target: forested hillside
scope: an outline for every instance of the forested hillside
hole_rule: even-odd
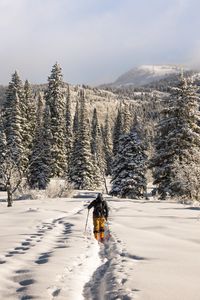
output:
[[[198,186],[200,171],[199,142],[200,138],[199,117],[199,90],[191,76],[187,78],[180,76],[171,88],[169,85],[165,92],[146,87],[138,89],[126,88],[103,90],[86,86],[74,86],[64,83],[61,67],[56,63],[52,69],[46,85],[32,85],[27,81],[23,82],[17,72],[12,75],[11,80],[5,92],[2,107],[0,127],[0,173],[1,181],[8,193],[8,206],[12,206],[12,194],[18,189],[23,181],[30,189],[46,189],[51,179],[56,178],[64,179],[76,189],[94,189],[106,182],[106,176],[112,176],[112,188],[110,193],[117,196],[133,198],[147,197],[148,174],[152,172],[155,186],[155,192],[158,192],[161,198],[172,197],[178,197],[199,200],[200,194]],[[192,169],[193,173],[188,172]]]

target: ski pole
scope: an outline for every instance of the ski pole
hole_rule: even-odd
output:
[[[87,218],[86,218],[85,231],[86,232],[87,225],[88,221],[89,214],[89,210],[88,208]]]

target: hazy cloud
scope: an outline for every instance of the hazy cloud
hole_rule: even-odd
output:
[[[0,83],[7,83],[15,69],[19,70],[23,79],[27,78],[32,82],[45,82],[54,63],[58,61],[62,66],[65,80],[72,83],[87,83],[94,84],[114,80],[118,75],[136,65],[146,63],[185,63],[192,59],[192,53],[196,53],[195,62],[199,59],[199,42],[197,38],[199,34],[200,22],[199,13],[200,3],[196,0],[94,0],[0,0],[0,26],[1,36],[0,59]]]

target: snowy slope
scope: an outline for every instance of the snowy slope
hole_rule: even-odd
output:
[[[113,299],[172,300],[199,300],[200,290],[199,284],[200,270],[200,236],[199,232],[200,216],[200,210],[178,204],[166,202],[120,199],[107,198],[110,208],[110,226],[112,233],[112,238],[106,244],[99,244],[93,239],[91,214],[86,232],[84,231],[87,214],[86,204],[94,198],[94,194],[82,193],[75,198],[69,199],[49,199],[17,201],[12,208],[7,208],[5,203],[0,203],[0,228],[0,278],[0,299],[40,299],[44,300],[49,299],[77,300],[82,299],[108,300]]]
[[[181,72],[181,67],[176,65],[141,65],[141,66],[134,68],[123,74],[111,85],[117,87],[129,85],[135,86],[139,86],[148,84],[164,78],[172,74],[177,74]]]

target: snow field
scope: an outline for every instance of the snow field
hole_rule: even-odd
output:
[[[7,208],[5,203],[0,203],[0,236],[1,240],[0,247],[0,299],[18,300],[36,299],[41,300],[55,299],[75,300],[79,299],[92,300],[132,300],[136,299],[145,300],[189,300],[199,300],[200,288],[199,290],[200,264],[199,254],[200,248],[200,238],[199,231],[200,213],[199,209],[165,201],[161,203],[155,199],[151,201],[107,198],[110,209],[109,226],[111,230],[111,239],[103,244],[99,244],[93,237],[92,228],[92,214],[90,213],[86,233],[85,226],[87,214],[86,206],[95,197],[86,193],[81,193],[77,198],[16,201],[12,208]]]
[[[112,203],[114,219],[112,225],[116,232],[118,237],[123,238],[123,243],[127,253],[125,257],[133,258],[132,270],[126,266],[127,279],[126,287],[133,288],[134,297],[144,300],[172,300],[187,299],[199,300],[200,290],[198,280],[200,273],[200,262],[199,255],[200,247],[199,218],[200,210],[196,208],[166,201],[161,202],[150,200],[152,201],[134,200],[124,199],[124,201],[114,202]]]
[[[80,199],[56,199],[17,201],[10,210],[1,204],[2,211],[2,216],[0,224],[9,235],[1,233],[1,238],[5,238],[1,246],[0,275],[3,279],[0,285],[0,298],[17,299],[94,299],[98,299],[99,295],[104,299],[104,293],[110,299],[112,290],[116,296],[121,292],[118,289],[122,281],[120,271],[115,273],[116,279],[113,275],[113,265],[120,264],[120,257],[118,248],[116,247],[114,237],[105,245],[99,244],[93,237],[92,218],[90,214],[86,233],[84,231],[87,212],[85,206],[91,200],[82,196]],[[105,276],[101,277],[103,271]]]
[[[1,226],[3,222],[6,229],[6,226],[12,234],[9,241],[6,237],[7,244],[14,241],[14,246],[8,248],[6,243],[1,244],[1,258],[0,262],[4,268],[0,268],[0,276],[4,279],[0,286],[0,298],[5,297],[9,297],[9,299],[30,299],[34,298],[39,299],[52,299],[59,296],[60,299],[68,297],[70,294],[71,299],[82,299],[81,294],[85,280],[89,279],[90,272],[92,273],[96,266],[100,261],[97,248],[98,244],[89,237],[85,237],[83,231],[84,227],[84,223],[76,224],[84,210],[82,201],[72,201],[71,206],[69,202],[66,206],[72,210],[68,211],[56,211],[57,204],[53,201],[48,199],[46,202],[42,201],[31,201],[32,208],[26,208],[27,201],[22,201],[14,203],[17,207],[13,214],[13,209],[9,211],[2,207],[6,213],[10,214],[9,219],[1,219]],[[19,215],[24,217],[20,221],[31,224],[23,228],[19,222]],[[14,227],[12,226],[14,218],[18,220]],[[42,208],[37,208],[33,207],[36,203]],[[21,235],[25,235],[24,239],[18,240]],[[49,218],[53,211],[55,218]],[[72,216],[71,223],[66,220]],[[72,226],[76,228],[72,235]],[[64,201],[58,199],[62,205]],[[9,226],[9,220],[11,220],[11,226]],[[44,209],[44,204],[48,205]],[[54,208],[50,207],[53,203]],[[44,220],[48,215],[48,219]],[[28,232],[22,234],[23,231]]]

